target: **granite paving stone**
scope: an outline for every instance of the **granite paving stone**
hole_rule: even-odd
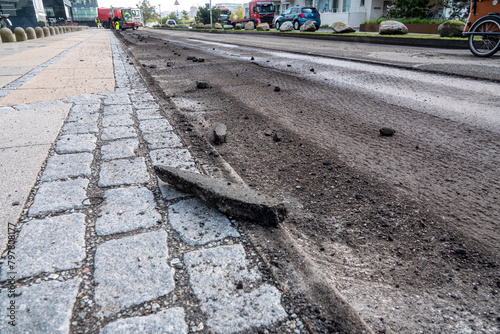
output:
[[[96,103],[76,104],[71,108],[70,113],[78,114],[79,113],[89,113],[94,114],[99,113],[101,106],[100,102]]]
[[[192,157],[190,153],[187,149],[182,149],[165,149],[151,150],[150,155],[153,165],[157,165],[159,164],[168,166],[173,167],[185,169],[195,169],[195,164]]]
[[[19,278],[29,277],[43,273],[52,273],[79,267],[86,256],[85,245],[85,232],[86,226],[85,219],[85,215],[80,213],[74,213],[69,215],[64,215],[38,220],[32,220],[23,226],[16,242],[15,255],[16,253],[16,277]],[[5,281],[9,277],[7,266],[2,266],[1,281]]]
[[[98,95],[87,94],[84,94],[80,95],[74,96],[64,99],[63,101],[76,104],[99,104],[101,101],[101,97]]]
[[[63,133],[68,134],[85,134],[98,133],[98,129],[97,122],[93,121],[85,121],[81,122],[67,122],[63,127]]]
[[[104,127],[117,126],[124,126],[133,125],[134,123],[133,119],[131,114],[114,114],[110,115],[107,115],[103,116],[102,122],[102,126]]]
[[[75,177],[90,177],[91,173],[91,165],[93,161],[93,155],[89,153],[77,153],[73,154],[54,155],[48,158],[46,167],[41,178],[42,181],[51,181],[65,179]]]
[[[161,192],[163,198],[168,201],[191,196],[191,195],[178,190],[178,189],[172,186],[158,178],[157,179],[159,188]]]
[[[138,109],[137,111],[136,109],[137,118],[139,121],[143,120],[158,119],[163,118],[163,117],[158,109]]]
[[[164,119],[159,120],[155,119],[151,119],[153,120],[148,120],[140,121],[139,126],[140,130],[145,134],[159,132],[173,131],[172,127],[168,121]]]
[[[83,123],[87,122],[92,123],[97,123],[97,122],[99,115],[98,113],[82,112],[73,112],[71,110],[66,121],[69,122],[78,122]]]
[[[164,132],[162,133],[157,133],[145,134],[144,137],[149,149],[170,148],[178,148],[184,146],[179,137],[175,133],[171,132]]]
[[[103,113],[104,115],[121,114],[132,114],[133,110],[131,105],[105,105],[103,109]]]
[[[133,127],[122,126],[118,126],[116,127],[107,127],[102,130],[101,135],[101,139],[105,141],[120,139],[129,138],[133,138],[137,137],[137,133]]]
[[[78,288],[82,280],[79,277],[62,282],[58,281],[45,281],[39,284],[21,287],[18,291],[21,294],[15,298],[16,312],[16,327],[9,324],[5,315],[0,323],[0,333],[11,334],[11,333],[36,334],[44,333],[59,334],[65,334],[69,333],[73,307],[75,303],[78,292]],[[4,313],[11,304],[12,299],[8,298],[7,292],[0,295],[0,306]]]
[[[154,226],[162,219],[161,215],[155,210],[156,204],[153,193],[146,188],[140,187],[131,187],[127,188],[119,188],[106,191],[104,195],[104,203],[98,210],[98,217],[95,224],[95,230],[98,235],[106,235],[131,231],[142,228],[146,228]]]
[[[113,334],[117,333],[124,334],[148,333],[155,334],[183,334],[188,333],[188,327],[185,321],[185,313],[183,308],[179,307],[174,307],[151,315],[139,317],[133,317],[125,319],[120,319],[105,326],[100,332],[100,334]]]
[[[56,143],[55,148],[56,153],[61,154],[73,153],[86,152],[93,152],[96,146],[96,142],[97,138],[94,134],[68,134],[60,136]]]
[[[140,157],[132,160],[124,159],[108,161],[102,163],[98,184],[99,187],[106,187],[122,185],[127,185],[140,184],[148,182],[149,176],[144,158]]]
[[[169,221],[173,229],[178,232],[183,241],[191,245],[202,245],[229,237],[238,237],[241,235],[231,226],[227,217],[214,208],[210,207],[202,201],[196,198],[181,201],[168,207]]]
[[[131,99],[132,101],[149,102],[153,102],[155,101],[153,96],[148,92],[147,92],[139,94],[137,93],[130,94]]]
[[[28,212],[28,216],[35,216],[53,213],[74,209],[82,209],[85,207],[84,202],[87,197],[86,190],[89,183],[88,179],[79,178],[74,180],[47,182],[41,184],[35,196],[34,201]]]
[[[136,139],[125,139],[123,140],[119,140],[111,142],[102,146],[101,149],[101,155],[103,160],[109,160],[123,158],[134,157],[139,146],[139,141]]]
[[[159,108],[159,106],[156,102],[152,101],[133,101],[133,106],[137,109],[146,109],[155,108]]]
[[[166,231],[160,230],[108,241],[97,247],[95,258],[95,300],[100,308],[100,313],[104,315],[110,315],[117,312],[121,309],[129,307],[164,296],[174,289],[173,269],[167,265],[168,256],[167,235]]]
[[[194,293],[201,303],[201,309],[208,317],[206,324],[218,333],[236,333],[257,327],[269,325],[286,319],[287,314],[280,303],[281,293],[274,287],[268,284],[258,284],[261,279],[260,273],[253,268],[249,268],[249,264],[245,257],[245,252],[241,244],[224,246],[199,250],[187,253],[184,257],[184,262],[188,271],[190,283]],[[243,289],[238,289],[239,285],[243,285]]]
[[[130,105],[131,103],[130,99],[128,94],[124,93],[117,93],[115,92],[111,94],[108,94],[105,98],[103,102],[104,105],[116,105],[125,104]],[[128,81],[128,77],[127,80],[125,81]]]

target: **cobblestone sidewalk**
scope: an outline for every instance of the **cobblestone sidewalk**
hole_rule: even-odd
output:
[[[301,322],[288,315],[281,303],[281,295],[237,223],[201,202],[163,184],[154,176],[152,165],[160,163],[198,172],[194,160],[174,131],[116,39],[111,35],[117,91],[105,94],[75,96],[62,101],[73,104],[69,115],[49,155],[14,234],[9,235],[8,249],[2,256],[0,278],[2,286],[0,294],[0,333],[168,333],[206,332],[225,333],[267,331],[294,330],[296,334],[306,330]]]

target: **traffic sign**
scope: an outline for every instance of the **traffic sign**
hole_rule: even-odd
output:
[[[174,4],[174,5],[178,6],[179,4],[178,0],[176,0]]]

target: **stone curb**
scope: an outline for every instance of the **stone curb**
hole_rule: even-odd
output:
[[[26,30],[20,27],[17,27],[13,30],[18,31],[18,35],[20,36],[24,35],[25,38],[14,38],[14,41],[11,41],[8,37],[6,31],[11,29],[6,28],[2,28],[2,32],[0,42],[0,44],[14,42],[19,42],[36,39],[43,38],[48,36],[38,34],[30,36],[26,36],[26,32],[28,29],[35,30],[35,28],[27,27]],[[52,36],[59,34],[87,30],[90,28],[87,26],[71,26],[69,27],[55,27],[58,28],[68,28],[62,30],[62,32],[57,33],[49,35]],[[15,36],[14,32],[11,31],[11,36]]]
[[[364,43],[407,46],[435,48],[456,49],[468,49],[468,45],[467,40],[430,39],[406,37],[384,37],[376,35],[372,36],[363,36],[349,35],[333,34],[329,35],[312,33],[308,34],[291,33],[273,32],[274,31],[264,33],[252,31],[228,31],[209,29],[205,30],[191,29],[189,31],[202,33],[225,34],[251,34],[263,36],[271,35],[275,36],[324,40],[341,41],[347,42]],[[157,29],[164,29],[162,28],[154,28]]]

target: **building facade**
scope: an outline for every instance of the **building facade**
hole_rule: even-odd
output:
[[[18,27],[22,27],[24,30],[28,27],[34,27],[38,26],[39,21],[43,22],[47,21],[42,0],[0,0],[0,12],[4,13],[9,15],[9,18],[13,25],[13,28]]]
[[[72,0],[72,10],[73,20],[80,25],[84,25],[92,27],[96,26],[95,20],[98,14],[97,13],[98,4],[97,0]]]
[[[360,24],[366,20],[375,20],[386,14],[387,6],[391,5],[393,1],[379,0],[282,0],[280,1],[272,1],[277,9],[277,13],[281,13],[290,7],[299,6],[312,6],[317,8],[321,12],[321,25],[330,25],[335,22],[343,22],[355,28],[359,28]]]

